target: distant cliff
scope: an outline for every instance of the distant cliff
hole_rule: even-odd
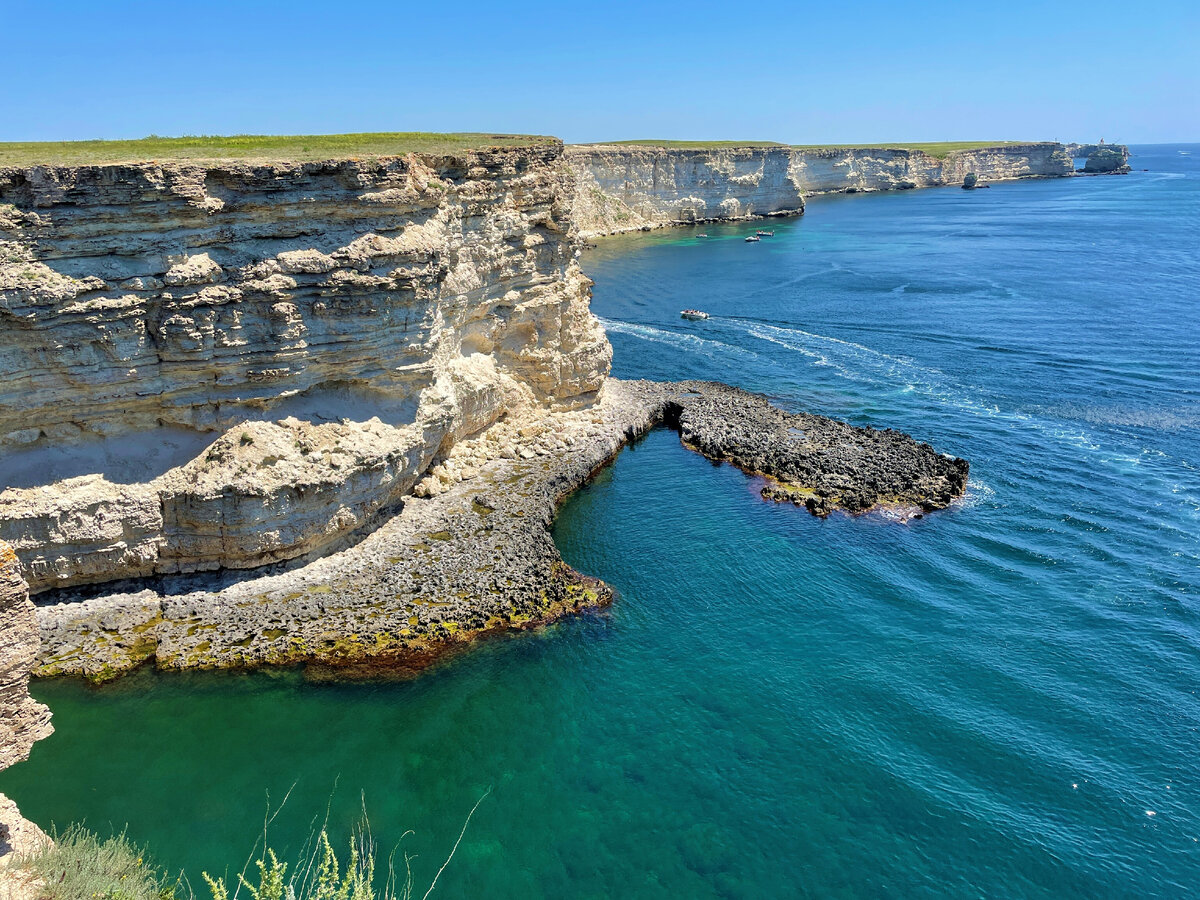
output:
[[[1084,159],[1084,165],[1081,171],[1085,174],[1126,174],[1131,170],[1128,161],[1131,155],[1127,145],[1098,143],[1100,144],[1067,144],[1067,150],[1073,159]]]
[[[631,145],[582,145],[568,147],[566,157],[576,176],[575,219],[583,235],[621,232],[670,224],[736,219],[775,214],[798,214],[804,209],[802,190],[791,165],[791,152],[785,147],[739,147],[715,149],[686,149]]]
[[[961,183],[969,172],[986,182],[1028,177],[1055,177],[1072,175],[1072,159],[1063,144],[1048,142],[1004,145],[951,151],[943,159],[920,150],[897,148],[794,148],[783,146],[690,148],[641,145],[582,145],[567,147],[566,159],[576,173],[575,218],[583,235],[605,234],[675,224],[803,212],[805,196],[824,193],[891,190]]]
[[[1047,143],[1008,144],[993,147],[953,151],[941,159],[920,150],[898,149],[799,149],[793,151],[793,166],[797,178],[806,194],[837,192],[890,190],[960,184],[968,173],[973,173],[983,182],[1032,177],[1060,177],[1072,174],[1072,161],[1063,144]]]
[[[589,308],[590,283],[577,266],[571,211],[572,180],[555,145],[321,162],[172,162],[0,169],[0,537],[14,545],[32,590],[163,573],[257,566],[321,549],[403,497],[442,452],[517,408],[587,404],[608,374],[612,348]]]

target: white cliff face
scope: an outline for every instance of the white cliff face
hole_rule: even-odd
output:
[[[363,161],[84,166],[0,170],[0,537],[13,543],[33,590],[149,574],[259,565],[315,551],[363,524],[408,492],[438,454],[512,410],[590,403],[610,369],[611,347],[588,307],[590,283],[576,264],[570,205],[573,183],[558,146]]]
[[[790,166],[790,151],[785,147],[722,148],[709,150],[632,146],[581,145],[567,148],[567,160],[576,174],[575,218],[584,235],[612,233],[672,224],[736,219],[775,214],[802,213],[805,201]]]
[[[1072,160],[1063,145],[1052,143],[1005,145],[989,148],[951,152],[944,158],[933,157],[921,151],[897,149],[864,149],[794,150],[792,160],[792,173],[807,195],[832,192],[894,190],[962,183],[967,173],[974,173],[984,182],[1027,177],[1053,177],[1070,175],[1073,169]]]
[[[575,218],[582,233],[589,236],[707,220],[732,220],[754,216],[803,213],[805,196],[824,193],[891,190],[961,183],[966,174],[974,172],[984,182],[1026,177],[1064,176],[1072,174],[1072,160],[1064,145],[1052,143],[1006,145],[951,153],[944,160],[913,149],[805,149],[784,147],[698,150],[629,145],[567,147],[567,159],[576,172]]]

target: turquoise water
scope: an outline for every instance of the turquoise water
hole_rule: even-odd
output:
[[[70,682],[39,683],[35,692],[55,708],[57,733],[0,782],[34,820],[124,824],[172,868],[238,868],[261,826],[266,799],[292,795],[271,828],[274,845],[294,853],[317,815],[344,834],[365,807],[378,840],[413,852],[417,883],[429,883],[475,802],[487,792],[437,895],[504,897],[1170,897],[1191,895],[1200,881],[1200,345],[1200,147],[1137,148],[1135,175],[822,199],[757,245],[740,240],[754,226],[716,226],[604,240],[584,257],[621,377],[715,377],[768,393],[783,405],[906,430],[972,461],[972,486],[963,504],[907,525],[879,516],[821,519],[759,500],[752,478],[683,450],[672,432],[653,432],[566,504],[555,537],[569,562],[619,588],[615,607],[535,634],[494,641],[411,684],[310,686],[297,674],[138,676],[98,691]],[[685,305],[709,310],[708,323],[680,322]]]

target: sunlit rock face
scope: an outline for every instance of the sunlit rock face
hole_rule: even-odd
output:
[[[33,743],[49,735],[52,731],[49,709],[31,698],[28,692],[29,675],[39,652],[40,641],[34,606],[30,601],[17,558],[9,546],[0,541],[0,769],[4,769],[27,758]],[[37,825],[23,818],[15,804],[0,793],[0,897],[38,897],[37,884],[25,873],[10,870],[10,863],[21,856],[37,852],[48,840]]]
[[[39,633],[33,604],[29,600],[16,556],[7,544],[0,542],[0,770],[27,759],[32,743],[51,734],[50,713],[45,706],[32,699],[28,693],[29,674],[39,650]]]
[[[919,150],[854,148],[806,149],[785,146],[699,149],[637,145],[583,145],[567,147],[567,159],[576,176],[575,219],[583,235],[600,235],[692,222],[736,220],[760,216],[802,214],[805,196],[824,193],[893,190],[961,183],[970,172],[984,182],[1026,177],[1052,177],[1072,175],[1072,160],[1064,145],[1046,142],[957,151],[939,159]]]
[[[1073,174],[1072,159],[1063,144],[1045,142],[1041,143],[1001,145],[996,147],[952,152],[944,158],[938,158],[918,150],[892,149],[818,149],[793,151],[792,172],[806,194],[855,191],[897,190],[962,183],[966,175],[973,173],[983,182],[1030,177],[1058,177]]]
[[[132,576],[258,565],[318,551],[404,496],[441,452],[512,411],[589,404],[610,370],[611,346],[589,309],[590,283],[578,268],[572,219],[573,175],[563,164],[561,145],[428,156],[301,163],[215,162],[0,169],[0,537],[13,544],[33,591]]]
[[[575,216],[580,229],[586,235],[613,233],[680,223],[739,219],[762,215],[802,213],[804,204],[801,188],[791,169],[791,151],[786,147],[758,147],[699,149],[620,145],[582,145],[567,147],[567,159],[576,175]]]

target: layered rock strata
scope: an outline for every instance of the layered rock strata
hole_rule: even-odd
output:
[[[593,408],[535,414],[498,423],[477,437],[457,443],[440,459],[399,514],[353,545],[305,564],[246,573],[178,576],[132,585],[103,596],[57,594],[58,603],[39,609],[43,643],[39,674],[75,674],[104,680],[148,661],[163,668],[254,666],[306,662],[322,675],[413,671],[489,632],[533,626],[611,600],[610,588],[571,569],[559,556],[548,530],[559,503],[629,442],[661,422],[679,429],[685,445],[764,477],[763,496],[791,500],[821,515],[839,507],[856,513],[884,506],[919,511],[943,507],[964,491],[968,465],[897,432],[858,428],[817,416],[784,413],[759,396],[707,381],[666,384],[609,380]]]
[[[954,151],[941,158],[919,150],[901,149],[797,149],[793,151],[793,163],[797,178],[806,194],[892,190],[961,184],[967,174],[974,173],[980,181],[987,182],[1036,177],[1063,177],[1073,174],[1072,160],[1064,145],[1050,142],[1038,142]]]
[[[567,147],[566,158],[575,175],[574,216],[584,235],[606,234],[679,224],[803,213],[804,203],[802,188],[792,169],[790,151],[785,147],[752,147],[709,150],[667,148],[637,145],[583,145]]]
[[[13,543],[33,591],[156,574],[252,567],[313,553],[378,517],[411,489],[437,454],[507,414],[529,407],[568,407],[590,402],[608,372],[612,349],[588,308],[590,283],[577,266],[571,218],[572,176],[561,163],[561,145],[428,156],[305,163],[155,163],[0,170],[0,537]]]
[[[32,743],[49,735],[52,730],[49,710],[28,695],[28,684],[30,672],[39,652],[39,632],[34,607],[29,598],[16,556],[8,545],[0,541],[0,770],[27,759]],[[27,875],[12,869],[11,863],[21,856],[35,852],[45,844],[47,838],[40,828],[22,817],[16,805],[0,793],[0,898],[33,896],[33,887]]]
[[[1131,155],[1127,145],[1098,143],[1100,144],[1069,144],[1066,148],[1073,159],[1084,159],[1084,165],[1080,172],[1087,175],[1104,174],[1128,174],[1131,170],[1128,161]]]
[[[575,218],[583,235],[599,235],[678,224],[804,212],[804,197],[823,193],[891,190],[958,184],[971,172],[984,182],[1030,177],[1059,177],[1073,174],[1072,158],[1063,144],[1046,142],[1002,145],[990,148],[956,151],[941,159],[919,150],[888,148],[847,148],[805,149],[786,146],[700,149],[626,145],[583,145],[567,147],[566,159],[575,171]]]

